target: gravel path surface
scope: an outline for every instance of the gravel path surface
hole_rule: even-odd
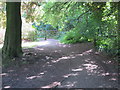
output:
[[[8,68],[7,69],[3,68],[2,78],[3,88],[118,88],[118,80],[117,75],[118,77],[117,70],[117,63],[112,60],[109,58],[98,53],[94,51],[92,43],[88,43],[70,44],[63,44],[59,43],[59,41],[53,39],[49,39],[45,41],[36,42],[32,43],[24,43],[25,46],[30,45],[31,45],[35,46],[31,48],[27,48],[23,49],[24,53],[23,57],[20,59],[18,59],[18,61],[14,67],[12,66]],[[19,65],[20,61],[21,62],[25,63]]]

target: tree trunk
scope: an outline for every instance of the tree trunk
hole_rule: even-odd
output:
[[[12,58],[20,56],[22,54],[21,39],[21,29],[22,23],[21,19],[21,15],[20,11],[21,13],[20,6],[21,8],[21,3],[19,2],[7,2],[6,5],[6,15],[7,19],[6,26],[6,30],[4,42],[4,45],[2,49],[2,56],[3,60],[12,59]]]
[[[118,53],[120,57],[120,2],[118,2]]]

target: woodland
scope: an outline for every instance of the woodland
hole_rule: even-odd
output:
[[[21,17],[25,18],[27,22],[33,22],[32,26],[37,31],[35,31],[32,39],[33,41],[37,39],[38,38],[43,37],[45,36],[45,32],[40,32],[40,31],[50,30],[54,30],[58,31],[49,33],[55,38],[60,40],[61,42],[66,43],[74,43],[89,42],[93,42],[96,49],[107,52],[111,55],[115,56],[119,55],[120,51],[119,50],[119,34],[120,32],[118,28],[119,28],[119,14],[118,10],[120,6],[118,2],[87,2],[89,3],[83,2],[33,2],[25,2],[19,3],[21,2],[13,3],[10,2],[4,3],[1,2],[0,7],[1,5],[1,10],[0,14],[1,20],[1,25],[0,25],[2,28],[6,28],[6,32],[5,36],[3,50],[2,48],[3,53],[3,57],[8,58],[16,57],[22,54],[21,41],[21,30],[22,24]],[[48,37],[50,37],[49,34]]]
[[[39,42],[41,38],[47,41],[47,39],[52,39],[57,40],[61,43],[65,45],[72,45],[81,44],[79,45],[85,44],[82,46],[89,47],[88,43],[92,43],[93,45],[94,50],[98,52],[104,52],[107,56],[108,58],[112,58],[112,61],[118,62],[118,66],[120,61],[119,59],[120,53],[120,2],[76,2],[70,1],[68,2],[0,2],[0,28],[1,28],[5,29],[5,33],[3,43],[2,42],[3,46],[1,49],[2,53],[2,63],[3,67],[10,66],[8,65],[13,66],[25,55],[32,55],[32,53],[28,52],[28,54],[25,54],[25,50],[22,46],[23,39],[29,42]],[[22,18],[24,18],[27,23],[31,23],[31,27],[35,30],[27,33],[29,34],[26,35],[21,34],[26,32],[22,31],[23,22],[22,24]],[[76,50],[80,50],[81,52],[81,49],[76,47]],[[35,57],[33,62],[36,62],[37,58],[36,60]],[[52,56],[56,57],[56,53]],[[19,62],[24,63],[24,60]],[[35,54],[38,51],[34,51]],[[53,47],[55,46],[52,43]]]

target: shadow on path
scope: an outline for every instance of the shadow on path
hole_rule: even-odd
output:
[[[6,88],[117,88],[118,86],[117,69],[116,65],[113,61],[101,56],[100,54],[96,54],[96,52],[94,51],[92,43],[69,44],[63,44],[59,43],[59,41],[53,39],[49,39],[46,41],[36,42],[34,47],[30,48],[23,49],[24,53],[23,57],[16,63],[22,62],[26,63],[18,67],[10,67],[6,69],[3,69],[2,78],[3,76],[3,87]],[[34,43],[27,43],[26,46],[29,45],[34,45]]]

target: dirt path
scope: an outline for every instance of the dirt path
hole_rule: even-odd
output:
[[[95,53],[93,47],[92,43],[70,44],[72,45],[70,45],[60,44],[57,40],[51,39],[46,40],[48,41],[42,41],[38,43],[27,43],[23,45],[31,45],[38,44],[32,48],[22,50],[25,52],[24,56],[20,59],[18,63],[21,62],[26,63],[18,66],[20,67],[11,67],[3,70],[2,77],[3,75],[3,87],[6,88],[116,88],[118,87],[117,80],[118,80],[117,75],[117,64],[112,61],[106,57],[103,56]]]

